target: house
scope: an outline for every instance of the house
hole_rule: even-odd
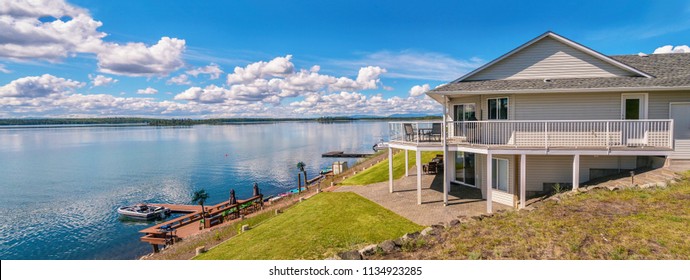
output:
[[[419,163],[421,151],[443,151],[443,202],[448,204],[448,189],[458,184],[481,189],[483,198],[487,200],[487,212],[492,212],[492,202],[522,208],[528,196],[549,191],[556,185],[576,189],[589,180],[643,167],[660,167],[676,161],[690,160],[690,53],[608,56],[552,32],[546,32],[487,64],[447,84],[430,91],[426,94],[443,105],[444,122],[390,122],[389,159],[393,149],[414,150]],[[417,165],[417,198],[421,205],[421,165]],[[390,191],[394,192],[394,183],[390,175]]]

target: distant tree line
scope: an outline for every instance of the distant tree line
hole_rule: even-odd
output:
[[[424,117],[416,117],[412,118],[406,117],[397,118],[385,117],[363,117],[359,118],[347,117],[330,117],[308,118],[226,118],[204,119],[193,119],[189,118],[183,119],[167,119],[147,118],[125,117],[97,118],[42,118],[20,119],[0,119],[0,126],[5,125],[97,125],[101,124],[104,125],[121,124],[159,126],[189,126],[202,124],[213,125],[217,125],[239,123],[266,122],[299,121],[333,122],[340,121],[375,120],[422,120],[441,119],[441,116],[426,116]]]

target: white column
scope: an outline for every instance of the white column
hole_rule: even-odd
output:
[[[486,166],[487,170],[486,172],[487,176],[486,181],[486,189],[487,209],[487,213],[492,213],[492,175],[493,177],[492,168],[492,154],[488,153],[486,157]]]
[[[577,154],[573,156],[573,169],[572,186],[573,186],[572,190],[575,191],[579,187],[580,165],[580,156],[581,155]]]
[[[416,153],[416,157],[417,177],[417,201],[420,206],[422,203],[421,189],[422,187],[422,172],[421,155],[421,151],[417,149]]]
[[[388,150],[389,156],[388,154],[389,168],[389,192],[392,193],[393,191],[393,155],[392,148],[389,147]]]
[[[405,176],[408,177],[409,175],[409,163],[408,154],[408,150],[404,150],[405,154]]]
[[[450,176],[449,175],[450,170],[448,168],[448,161],[449,163],[448,155],[448,151],[446,135],[446,122],[447,116],[446,118],[447,108],[447,99],[444,95],[443,118],[443,122],[441,126],[442,128],[442,135],[443,157],[443,200],[444,206],[448,205],[449,181]]]
[[[519,209],[525,208],[526,204],[526,155],[521,153],[520,158],[520,187],[519,185],[520,191],[520,200]]]

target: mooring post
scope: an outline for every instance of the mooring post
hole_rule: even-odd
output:
[[[159,253],[159,248],[158,244],[151,244],[153,248],[153,252],[155,253]]]

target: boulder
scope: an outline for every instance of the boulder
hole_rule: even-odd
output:
[[[195,253],[197,256],[206,252],[206,250],[205,246],[199,246],[201,247],[196,247],[195,252]]]
[[[358,251],[361,255],[366,256],[374,255],[376,253],[377,245],[373,244],[371,245],[369,245],[363,248]]]
[[[402,241],[407,241],[409,240],[418,238],[420,234],[419,232],[414,232],[412,233],[408,233],[402,236]]]
[[[461,223],[460,220],[456,219],[454,219],[450,221],[448,225],[451,227],[453,227],[457,226]]]
[[[421,231],[421,236],[430,236],[437,235],[439,232],[440,231],[436,228],[432,227],[428,227]]]
[[[398,238],[394,240],[393,239],[394,244],[399,247],[401,247],[404,243],[403,239],[402,238]]]
[[[380,248],[384,251],[382,252],[389,253],[394,252],[398,248],[395,243],[391,240],[387,240],[379,244],[379,249]]]
[[[358,251],[354,250],[352,251],[347,251],[339,253],[338,252],[338,257],[343,260],[362,260],[362,256]]]
[[[245,232],[249,230],[250,228],[251,227],[247,224],[243,225],[242,224],[241,231],[244,232]]]

